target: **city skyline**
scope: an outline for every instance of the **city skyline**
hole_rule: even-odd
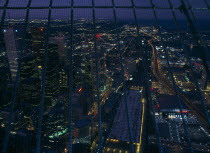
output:
[[[210,153],[210,40],[210,35],[208,10],[209,4],[206,0],[199,2],[193,0],[179,1],[172,0],[130,1],[111,0],[101,1],[74,1],[73,8],[69,0],[60,2],[56,0],[42,1],[1,1],[0,6],[5,2],[6,6],[0,12],[1,17],[0,34],[0,133],[0,148],[2,153],[135,153]],[[151,7],[152,2],[155,6]]]

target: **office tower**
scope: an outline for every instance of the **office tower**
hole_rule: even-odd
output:
[[[16,77],[18,69],[18,46],[16,40],[15,33],[15,29],[11,28],[7,28],[9,29],[4,29],[4,36],[6,48],[7,52],[6,51],[7,55],[10,69],[11,77],[11,81],[14,82],[16,81]]]
[[[48,53],[49,53],[47,61],[46,72],[46,82],[45,93],[46,91],[45,97],[47,98],[47,102],[49,99],[50,104],[48,105],[51,105],[51,102],[52,98],[58,96],[60,86],[59,85],[59,76],[60,62],[58,56],[58,45],[54,44],[49,44],[48,49]]]
[[[68,88],[68,75],[66,69],[68,68],[64,68],[60,70],[59,73],[59,85],[61,90],[66,91]]]
[[[50,37],[49,40],[50,45],[51,43],[53,44],[57,44],[58,48],[59,60],[60,62],[65,63],[67,62],[67,45],[65,41],[67,41],[64,39],[67,39],[63,36],[58,36],[54,37]]]
[[[36,57],[37,63],[36,61],[37,66],[41,66],[43,65],[43,61],[45,49],[45,44],[44,39],[45,41],[44,34],[44,28],[40,27],[31,27],[30,30],[31,35],[32,39],[31,37],[32,48],[31,52],[32,56]]]
[[[30,55],[29,56],[25,56],[22,60],[21,64],[20,81],[21,83],[19,92],[20,96],[20,101],[23,102],[28,103],[33,106],[35,106],[39,105],[40,101],[40,95],[41,83],[39,71],[39,67],[37,67],[36,63],[36,59],[34,56]]]

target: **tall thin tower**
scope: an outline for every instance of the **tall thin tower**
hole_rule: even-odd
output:
[[[14,82],[16,78],[18,66],[18,57],[17,46],[15,38],[15,33],[13,28],[9,28],[4,30],[4,36],[6,48],[7,58],[8,56],[9,65],[10,69],[11,77],[12,82]]]

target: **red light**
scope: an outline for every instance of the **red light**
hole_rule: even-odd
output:
[[[159,109],[160,108],[160,104],[157,104],[155,107],[155,109]]]
[[[79,93],[82,92],[82,88],[81,87],[78,91]]]
[[[150,88],[150,90],[154,90],[154,88]]]
[[[40,28],[40,31],[44,31],[44,28]]]
[[[184,113],[188,113],[188,111],[181,111]]]
[[[96,34],[96,38],[99,39],[101,37],[100,34]]]
[[[200,64],[196,62],[195,61],[195,65],[200,66],[202,65]]]
[[[182,111],[182,113],[188,113],[190,111],[184,110],[186,111]],[[179,113],[181,113],[181,111],[176,111]]]

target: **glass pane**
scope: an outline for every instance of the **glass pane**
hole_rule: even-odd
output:
[[[74,0],[74,5],[77,6],[91,6],[92,4],[92,0]]]
[[[2,8],[5,4],[6,0],[2,0],[1,2],[0,0],[0,6],[2,6]]]
[[[133,0],[135,5],[135,6],[146,7],[151,7],[151,2],[146,0],[140,0],[142,1],[137,0]]]
[[[181,4],[181,0],[170,0],[173,6],[176,8],[180,7],[182,3]]]
[[[206,8],[207,7],[204,1],[204,0],[197,1],[193,0],[189,0],[190,5],[194,8]]]
[[[71,0],[61,0],[63,1],[57,0],[53,0],[53,6],[70,6],[71,4]]]
[[[13,0],[9,0],[9,2],[8,6],[11,7],[26,7],[28,3],[28,0],[21,0],[17,1]]]
[[[50,0],[43,0],[45,1],[41,0],[32,0],[31,2],[31,6],[34,7],[44,7],[49,6],[50,2]]]
[[[103,0],[105,1],[99,0],[95,0],[95,5],[98,6],[112,6],[112,0]]]
[[[113,0],[115,1],[115,5],[118,6],[131,6],[131,1],[123,0]]]
[[[157,7],[169,7],[169,5],[168,0],[153,0],[153,4]]]

